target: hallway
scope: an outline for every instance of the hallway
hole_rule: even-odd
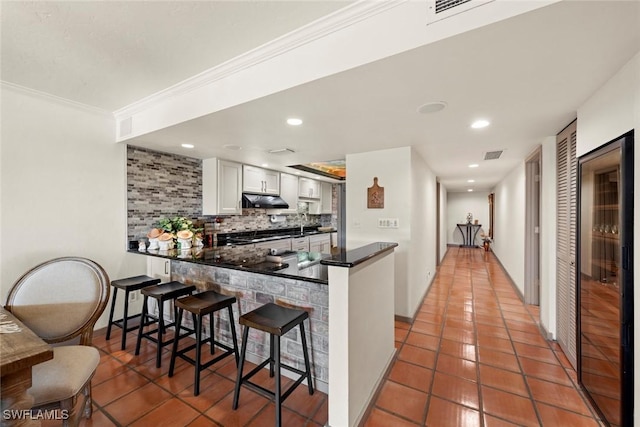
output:
[[[538,307],[523,305],[508,277],[493,254],[477,249],[465,249],[450,247],[413,324],[396,322],[396,340],[397,356],[365,425],[369,427],[438,426],[444,427],[503,426],[595,426],[602,425],[578,388],[576,374],[557,344],[544,340],[537,325]]]

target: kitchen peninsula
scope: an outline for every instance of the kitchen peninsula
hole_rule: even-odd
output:
[[[143,252],[131,248],[129,252],[147,255],[151,259],[170,260],[170,279],[194,285],[201,291],[211,289],[238,296],[240,315],[269,302],[277,302],[307,309],[310,313],[308,339],[311,355],[312,374],[318,389],[329,395],[329,425],[357,426],[374,394],[394,354],[394,249],[398,244],[377,242],[349,251],[341,251],[332,255],[301,251],[288,258],[289,262],[268,261],[269,249],[240,245],[228,245],[198,249]],[[283,360],[294,367],[303,368],[300,338],[293,332],[283,337],[281,352]],[[250,335],[246,359],[255,363],[267,357],[269,349],[266,337],[259,333]],[[230,326],[226,316],[222,313],[215,333],[223,342],[231,340]]]

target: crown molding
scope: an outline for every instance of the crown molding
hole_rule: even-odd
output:
[[[387,0],[381,1],[361,0],[356,2],[251,50],[223,63],[158,92],[126,106],[113,112],[117,120],[132,116],[162,101],[193,91],[237,73],[334,33],[393,8],[410,0]]]
[[[0,87],[4,90],[8,89],[29,96],[43,100],[63,105],[89,113],[107,117],[113,120],[113,115],[110,111],[97,107],[71,100],[64,98],[45,92],[23,86],[2,80],[0,80]]]

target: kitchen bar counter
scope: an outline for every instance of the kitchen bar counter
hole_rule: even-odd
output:
[[[353,268],[354,267],[368,260],[378,256],[397,247],[398,243],[377,242],[352,250],[346,251],[342,251],[328,258],[322,259],[320,263],[323,265]]]
[[[129,252],[172,260],[218,267],[293,279],[303,280],[326,285],[328,281],[327,267],[319,263],[323,259],[331,256],[312,252],[298,253],[298,263],[280,263],[267,261],[268,249],[256,248],[248,248],[242,245],[228,245],[226,246],[194,248],[180,251],[176,249],[166,251],[154,250],[141,251],[130,248]]]

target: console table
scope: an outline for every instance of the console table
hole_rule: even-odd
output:
[[[466,223],[464,224],[457,224],[457,227],[460,231],[462,235],[464,243],[459,246],[461,247],[478,247],[475,243],[476,238],[477,234],[481,227],[481,224]]]

